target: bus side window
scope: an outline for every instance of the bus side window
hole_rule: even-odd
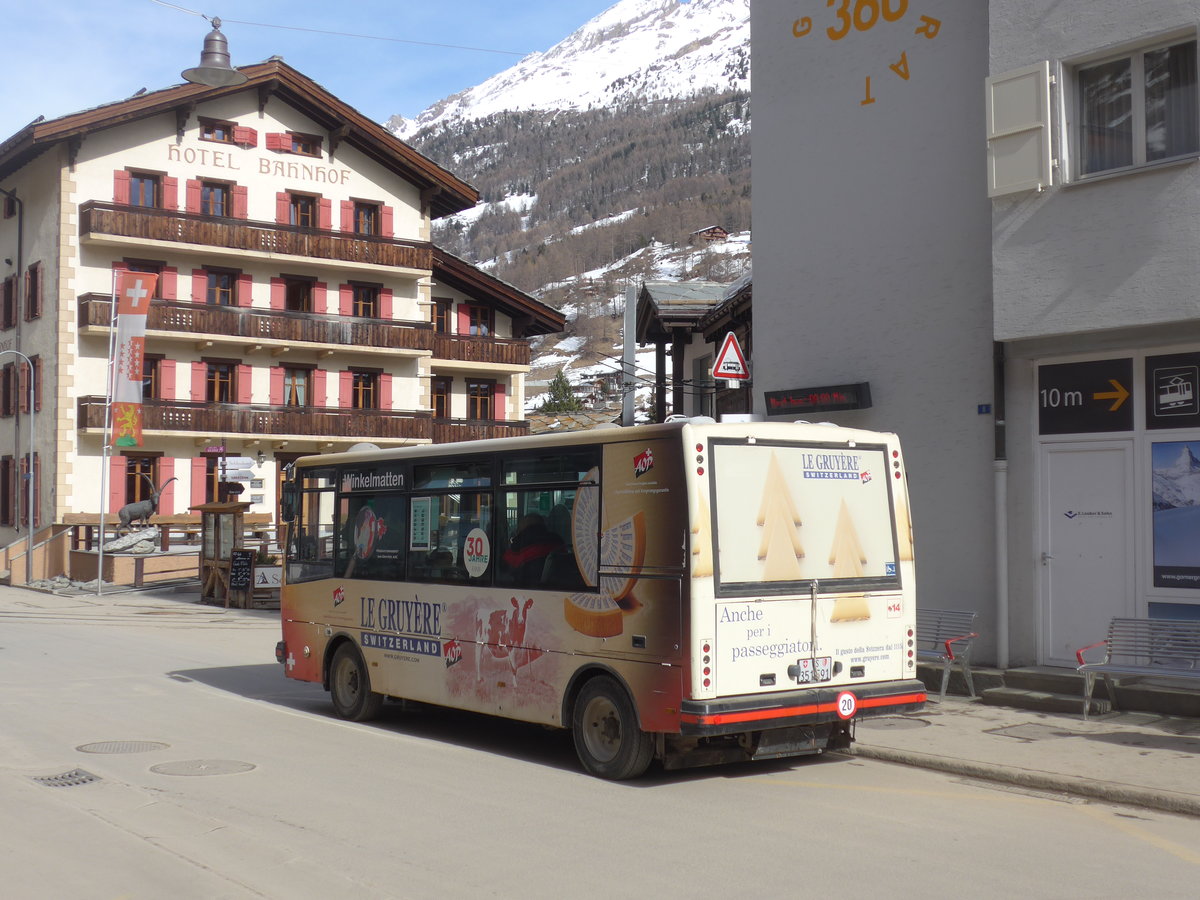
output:
[[[574,499],[574,490],[547,489],[513,492],[505,496],[505,509],[508,514],[502,518],[501,531],[497,537],[500,548],[498,552],[497,579],[500,584],[526,589],[549,588],[575,589],[584,586],[573,554],[570,507]]]

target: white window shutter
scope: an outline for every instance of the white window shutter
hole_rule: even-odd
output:
[[[1052,182],[1050,78],[1049,61],[1043,62],[990,77],[986,80],[986,113],[988,156],[988,197],[995,197],[1048,187]]]

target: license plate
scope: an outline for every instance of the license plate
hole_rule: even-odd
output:
[[[797,663],[797,681],[802,684],[829,681],[832,677],[832,657],[827,657],[799,659]]]

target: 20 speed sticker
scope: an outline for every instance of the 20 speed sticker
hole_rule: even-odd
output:
[[[839,693],[836,702],[837,706],[836,711],[839,717],[845,720],[853,717],[857,709],[857,696],[849,691]]]

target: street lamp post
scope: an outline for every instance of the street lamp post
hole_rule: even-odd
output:
[[[35,428],[35,406],[36,388],[35,384],[36,374],[34,366],[29,357],[16,349],[0,350],[0,356],[11,354],[21,358],[27,366],[29,371],[28,392],[29,426],[30,434],[30,446],[27,470],[25,475],[28,501],[28,531],[26,561],[26,586],[32,581],[35,523],[36,512],[34,502],[35,483],[34,476],[34,466],[36,439]]]

